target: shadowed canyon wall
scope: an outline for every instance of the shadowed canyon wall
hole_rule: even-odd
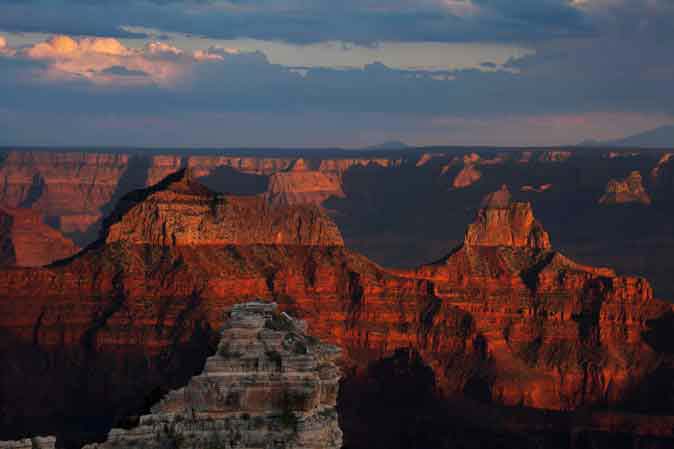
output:
[[[572,435],[589,433],[590,442],[614,434],[620,422],[632,425],[627,441],[646,437],[660,444],[671,443],[672,388],[671,305],[653,298],[652,286],[643,278],[617,275],[613,270],[580,264],[554,250],[543,224],[535,218],[531,204],[514,200],[505,186],[475,204],[479,206],[461,244],[437,262],[412,269],[386,269],[343,246],[339,232],[324,211],[315,205],[289,206],[266,203],[259,197],[218,196],[183,170],[152,187],[126,195],[105,225],[101,239],[73,258],[46,268],[0,270],[0,346],[3,377],[0,391],[3,438],[17,438],[29,434],[57,434],[66,445],[97,438],[123,416],[137,414],[170,389],[183,384],[202,369],[205,358],[214,351],[225,311],[235,304],[260,298],[277,301],[280,308],[307,321],[310,333],[343,349],[341,363],[348,374],[343,383],[342,421],[347,447],[364,447],[369,440],[353,437],[365,433],[369,423],[358,414],[379,410],[378,405],[353,403],[361,395],[374,398],[410,377],[421,383],[418,397],[401,396],[412,411],[429,406],[410,429],[442,429],[451,416],[450,405],[464,400],[462,424],[438,431],[440,445],[450,444],[458,434],[467,445],[480,433],[491,442],[522,442],[521,447],[535,447],[536,432],[568,442]],[[532,428],[517,427],[504,407],[516,407],[517,413],[532,413]],[[485,412],[495,417],[492,430],[486,433],[480,422]],[[601,407],[633,412],[601,415]],[[552,419],[533,409],[557,410]],[[585,417],[571,412],[581,408],[595,411]]]

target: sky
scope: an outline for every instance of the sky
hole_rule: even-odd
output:
[[[571,145],[587,139],[608,140],[674,123],[674,0],[96,0],[0,0],[0,145],[204,147],[334,147],[357,148],[398,139],[412,145],[471,145],[516,146]]]

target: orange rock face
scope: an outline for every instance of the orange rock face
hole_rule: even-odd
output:
[[[293,159],[287,158],[236,157],[221,156],[192,156],[188,158],[187,165],[191,170],[195,177],[201,177],[208,176],[214,169],[222,167],[228,167],[243,173],[261,175],[268,175],[288,169],[293,162]]]
[[[29,209],[10,208],[0,206],[0,214],[2,226],[2,242],[3,264],[24,267],[34,267],[47,265],[57,260],[64,259],[75,254],[79,249],[72,241],[66,238],[59,232],[44,223],[43,216],[39,213]]]
[[[271,205],[283,205],[310,204],[319,205],[331,196],[344,197],[344,193],[341,184],[341,177],[339,173],[335,173],[312,170],[308,162],[300,158],[294,162],[288,171],[275,173],[271,175],[265,198]]]
[[[105,234],[105,243],[112,243],[121,241],[133,244],[144,244],[164,246],[197,245],[243,245],[266,244],[291,245],[344,245],[341,235],[335,224],[320,209],[309,206],[300,206],[288,209],[282,209],[267,205],[261,197],[241,197],[218,195],[192,180],[188,170],[183,170],[170,176],[153,188],[128,195],[122,200],[115,214],[110,218]]]
[[[105,239],[68,262],[47,268],[0,270],[0,348],[6,351],[2,389],[5,417],[20,417],[63,410],[72,394],[58,384],[72,378],[79,400],[106,403],[115,411],[188,367],[187,361],[222,324],[224,312],[234,304],[258,298],[273,299],[281,308],[307,321],[311,333],[344,349],[343,364],[357,372],[402,348],[415,351],[432,371],[438,390],[444,394],[475,394],[497,403],[568,411],[591,404],[619,404],[658,370],[672,363],[666,354],[645,337],[673,312],[671,306],[653,298],[651,286],[642,278],[617,276],[612,270],[579,265],[551,249],[549,238],[527,203],[512,203],[505,187],[486,198],[462,245],[441,261],[412,270],[387,270],[344,248],[333,224],[315,208],[311,219],[294,208],[279,208],[274,216],[259,199],[219,197],[180,173],[155,187],[128,196],[107,225]],[[47,352],[53,376],[46,384],[36,383],[35,358]]]
[[[478,170],[472,164],[468,164],[459,172],[452,182],[452,187],[457,188],[464,188],[470,186],[481,179],[482,173]]]
[[[550,247],[550,240],[548,235],[534,217],[530,203],[511,203],[511,195],[505,184],[500,190],[491,194],[485,199],[476,219],[468,228],[465,238],[466,246],[489,246],[526,247],[538,249],[546,249]]]
[[[150,159],[145,185],[150,186],[155,185],[168,176],[180,170],[183,166],[183,161],[180,156],[170,155],[161,155],[157,156],[152,156]]]

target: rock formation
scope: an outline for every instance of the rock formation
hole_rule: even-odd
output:
[[[35,437],[12,441],[0,441],[0,449],[55,449],[55,445],[56,441],[55,437],[48,436],[50,437]]]
[[[397,272],[402,275],[431,282],[435,296],[468,314],[473,339],[473,350],[484,355],[483,373],[479,375],[492,399],[505,404],[522,404],[551,409],[572,409],[584,402],[620,401],[635,384],[645,381],[658,362],[659,356],[643,337],[649,328],[648,322],[670,314],[671,305],[653,299],[651,286],[642,278],[617,276],[613,270],[586,266],[574,262],[551,249],[548,235],[534,218],[529,203],[511,203],[507,190],[503,188],[486,198],[475,222],[469,226],[464,244],[442,260],[410,272]],[[450,385],[458,379],[444,379]]]
[[[334,223],[319,208],[305,205],[286,208],[270,206],[260,197],[242,197],[218,195],[192,179],[189,170],[185,169],[173,174],[152,188],[134,192],[126,196],[108,221],[104,236],[106,244],[121,241],[133,244],[147,244],[165,246],[202,245],[343,245],[341,234]]]
[[[245,157],[218,156],[189,156],[187,166],[193,173],[195,177],[204,177],[210,175],[214,169],[224,167],[231,168],[242,173],[269,176],[275,173],[287,170],[293,163],[295,159],[287,158]]]
[[[532,192],[541,193],[546,191],[552,188],[552,184],[541,184],[540,186],[536,187],[537,186],[527,185],[523,185],[520,190],[523,192]]]
[[[183,158],[176,155],[158,155],[150,157],[149,165],[145,182],[145,186],[151,186],[156,184],[168,176],[182,169],[184,164]]]
[[[75,254],[79,249],[71,240],[64,237],[61,233],[44,223],[42,214],[30,209],[13,208],[0,206],[0,235],[2,250],[2,254],[0,262],[4,265],[13,265],[25,267],[34,267],[47,265],[57,260],[64,259]]]
[[[607,185],[605,193],[599,200],[599,204],[606,205],[633,203],[638,203],[648,205],[651,203],[651,199],[644,187],[642,181],[642,177],[639,171],[632,171],[625,179],[619,180],[610,180]]]
[[[468,187],[472,185],[481,179],[482,174],[479,170],[478,171],[472,163],[463,167],[453,180],[452,185],[453,188],[463,188]]]
[[[344,197],[344,193],[341,186],[341,179],[339,174],[312,170],[308,162],[303,159],[297,159],[288,171],[275,173],[270,177],[268,189],[265,198],[271,205],[285,205],[308,204],[319,205],[331,196]]]
[[[240,448],[267,447],[294,449],[339,449],[342,445],[342,434],[337,419],[336,404],[340,375],[334,363],[339,354],[338,348],[322,344],[316,339],[306,335],[306,324],[278,311],[274,303],[251,302],[234,306],[226,323],[215,355],[207,359],[203,372],[190,380],[184,388],[172,391],[152,408],[152,414],[141,416],[139,426],[129,430],[113,429],[104,443],[88,445],[85,449],[129,448],[136,447],[161,449],[167,447],[196,448],[212,447],[233,449]]]
[[[538,161],[546,163],[553,162],[563,162],[567,160],[571,157],[573,153],[569,151],[545,151],[538,157]]]
[[[674,159],[674,153],[663,153],[653,169],[651,170],[650,175],[651,185],[655,187],[658,191],[662,193],[665,198],[668,198],[674,189],[674,174],[672,171],[672,162]]]
[[[322,172],[326,172],[339,174],[340,176],[353,167],[369,167],[392,168],[399,167],[403,162],[403,160],[399,158],[395,159],[387,158],[346,158],[344,159],[322,159],[319,166],[318,170]]]
[[[101,217],[101,208],[110,202],[117,188],[120,179],[128,166],[129,156],[122,154],[87,153],[29,152],[13,151],[8,153],[0,171],[0,202],[12,207],[30,207],[60,222],[60,229],[64,232],[84,231]]]
[[[550,242],[548,234],[534,217],[530,203],[511,202],[511,196],[507,186],[503,185],[500,190],[489,195],[485,199],[474,223],[469,225],[465,238],[465,244],[469,246],[504,246],[522,248],[546,249],[550,247]]]
[[[581,407],[623,405],[628,398],[650,403],[664,400],[663,410],[671,411],[671,374],[672,305],[655,299],[649,283],[643,278],[617,275],[613,270],[584,266],[553,250],[547,233],[533,215],[531,204],[513,202],[506,187],[486,197],[462,244],[440,261],[410,270],[388,270],[345,248],[335,224],[315,206],[269,208],[261,199],[214,195],[182,171],[154,187],[127,196],[107,224],[105,239],[65,263],[34,269],[0,269],[0,369],[2,373],[0,417],[10,423],[75,413],[107,403],[106,416],[114,415],[150,393],[186,374],[223,320],[223,313],[236,304],[258,298],[273,299],[282,309],[306,321],[311,334],[342,349],[349,376],[367,376],[370,364],[392,356],[402,348],[417,355],[434,393],[443,398],[461,395],[491,403],[570,411]],[[637,394],[654,378],[661,379],[657,393]],[[49,377],[35,367],[48,366]]]
[[[447,157],[444,153],[423,153],[417,161],[415,165],[417,167],[421,167],[427,164],[434,159]]]
[[[42,214],[60,231],[74,239],[82,246],[91,243],[90,236],[95,236],[103,216],[118,198],[136,188],[155,185],[167,176],[188,167],[196,179],[212,175],[217,168],[227,167],[242,173],[268,176],[277,175],[270,184],[269,199],[274,204],[320,204],[330,196],[344,196],[341,176],[353,166],[397,167],[402,163],[402,159],[374,158],[323,159],[316,163],[317,169],[299,170],[306,161],[302,159],[292,158],[224,156],[183,156],[170,154],[147,156],[115,153],[36,151],[11,151],[4,155],[0,169],[0,203],[12,207],[30,208]]]

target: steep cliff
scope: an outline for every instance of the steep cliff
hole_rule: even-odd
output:
[[[157,155],[149,157],[149,161],[145,183],[145,186],[152,186],[160,182],[165,178],[170,175],[181,170],[183,168],[184,162],[182,157],[175,155]]]
[[[128,165],[129,156],[124,154],[90,153],[29,152],[11,151],[7,155],[0,170],[0,202],[12,207],[30,207],[60,222],[60,229],[64,232],[84,231],[101,217],[101,207],[110,202]]]
[[[265,197],[270,204],[279,205],[312,204],[319,205],[331,196],[344,197],[339,173],[334,173],[312,170],[308,162],[300,158],[294,162],[288,171],[278,172],[271,175],[268,188]]]
[[[515,247],[527,247],[537,249],[546,249],[550,247],[550,240],[548,234],[534,217],[530,203],[511,202],[511,195],[507,187],[503,185],[500,190],[490,194],[483,200],[482,207],[478,213],[475,221],[469,225],[465,238],[466,246],[481,246],[496,247],[500,246]]]
[[[664,317],[671,312],[671,305],[653,299],[651,287],[644,278],[617,276],[613,270],[586,266],[574,262],[551,248],[548,235],[534,217],[529,203],[512,203],[506,189],[502,188],[485,199],[474,223],[469,226],[464,244],[442,260],[401,275],[431,282],[435,296],[466,312],[488,363],[477,374],[492,400],[511,405],[521,404],[548,409],[573,409],[583,404],[604,402],[617,403],[659,366],[662,357],[643,338],[650,328],[649,321]]]
[[[0,206],[0,238],[2,242],[2,254],[0,262],[4,265],[13,265],[25,267],[34,267],[47,265],[57,260],[64,259],[75,254],[79,249],[71,240],[64,237],[61,233],[44,223],[42,215],[35,210]]]
[[[121,241],[134,244],[175,245],[240,245],[263,244],[298,245],[343,245],[341,234],[334,223],[320,209],[310,206],[297,206],[290,208],[280,208],[269,205],[261,198],[218,195],[192,179],[188,168],[169,176],[152,188],[134,192],[123,198],[118,207],[105,225],[104,236],[106,243]]]
[[[139,426],[128,430],[113,429],[104,443],[89,445],[84,449],[125,448],[135,447],[154,448],[176,447],[187,448],[219,447],[232,449],[258,447],[324,449],[341,449],[342,437],[335,408],[340,374],[334,362],[339,354],[338,348],[321,344],[318,340],[306,335],[306,325],[278,311],[275,304],[252,302],[234,306],[227,320],[215,355],[207,359],[203,372],[192,378],[185,387],[170,392],[157,404],[153,406],[150,414],[141,417]]]

